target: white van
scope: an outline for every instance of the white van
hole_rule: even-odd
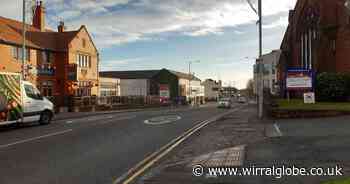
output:
[[[54,108],[53,103],[41,95],[35,86],[29,82],[21,80],[21,75],[14,73],[4,73],[0,72],[0,125],[3,125],[15,123],[22,123],[38,121],[41,124],[49,124],[53,118],[54,112]]]

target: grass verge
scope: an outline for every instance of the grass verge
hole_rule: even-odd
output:
[[[345,178],[347,179],[333,180],[321,183],[324,184],[350,184],[350,178]]]
[[[278,109],[283,110],[306,110],[304,111],[313,110],[324,110],[339,111],[343,111],[350,112],[350,102],[318,102],[315,104],[305,104],[304,105],[303,100],[297,100],[293,99],[289,101],[284,99],[279,99],[281,100],[277,100],[278,105]]]

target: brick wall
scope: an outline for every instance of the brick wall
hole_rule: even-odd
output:
[[[306,15],[309,8],[313,8],[319,10],[319,21],[317,24],[317,38],[312,43],[313,46],[312,51],[313,55],[312,58],[313,68],[318,72],[350,72],[350,64],[349,60],[350,56],[350,27],[349,20],[350,18],[344,6],[344,0],[298,0],[294,13],[290,14],[289,33],[285,35],[281,48],[285,52],[289,53],[286,59],[288,67],[301,67],[301,34],[309,25],[305,24]]]

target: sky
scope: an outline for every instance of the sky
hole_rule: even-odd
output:
[[[203,80],[210,78],[217,80],[223,80],[224,84],[241,88],[245,88],[247,81],[253,77],[253,65],[258,54],[258,37],[257,16],[245,0],[48,0],[44,1],[47,15],[46,20],[47,26],[56,30],[59,21],[64,21],[68,30],[76,30],[82,25],[86,26],[99,50],[101,63],[100,70],[138,70],[166,68],[183,72],[188,72],[189,61],[200,61],[192,63],[192,72]],[[263,52],[267,53],[279,48],[288,24],[288,11],[294,8],[296,0],[263,0]],[[22,0],[0,0],[0,16],[21,20],[22,13]],[[251,0],[252,4],[257,8],[257,0]],[[28,6],[32,1],[28,0]]]

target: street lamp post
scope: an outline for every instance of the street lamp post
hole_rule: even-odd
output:
[[[22,38],[23,36],[22,43],[22,68],[21,66],[22,72],[21,70],[22,74],[22,77],[25,81],[26,76],[25,73],[26,67],[25,69],[26,52],[26,48],[25,50],[26,44],[26,23],[25,25],[26,21],[26,3],[25,1],[27,0],[23,0],[23,4],[22,17],[22,35],[23,33]]]
[[[250,0],[247,0],[247,1],[249,5],[252,9],[258,15],[259,19],[258,24],[259,22],[259,57],[256,61],[256,62],[258,69],[258,111],[258,115],[261,120],[263,117],[263,101],[264,103],[263,94],[264,96],[263,87],[263,75],[262,48],[262,0],[258,0],[258,10],[256,10]]]
[[[191,73],[191,65],[194,63],[198,63],[201,61],[197,60],[195,61],[189,61],[188,70],[189,68],[189,99],[191,99],[192,95],[191,83],[193,76]]]
[[[262,0],[258,0],[258,7],[259,25],[259,56],[258,63],[259,81],[259,92],[258,112],[259,118],[262,119],[263,117],[263,105],[264,101],[263,80],[263,72],[262,49]]]

